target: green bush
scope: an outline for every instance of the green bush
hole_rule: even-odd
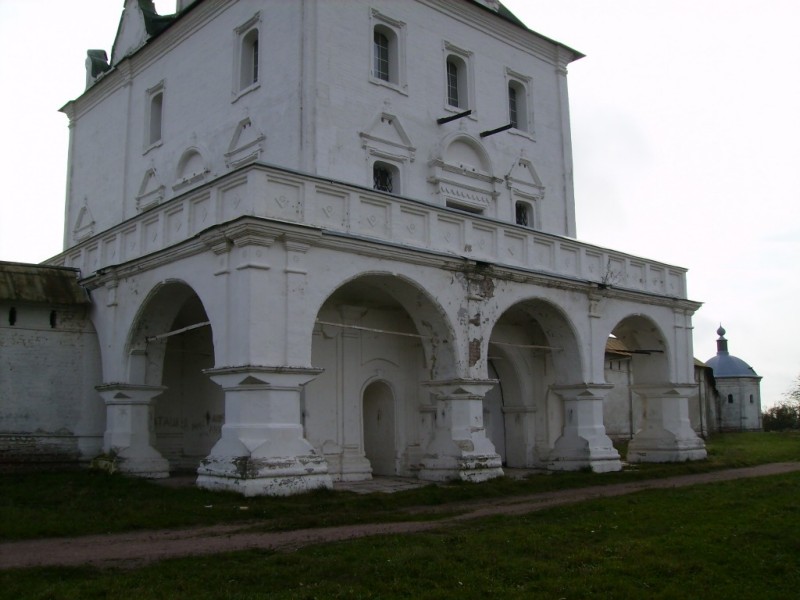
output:
[[[800,376],[798,376],[795,381],[792,388],[788,392],[784,393],[785,400],[762,413],[762,423],[764,431],[779,431],[793,429],[800,429]]]

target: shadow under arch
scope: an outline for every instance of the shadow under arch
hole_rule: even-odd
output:
[[[456,375],[454,333],[442,308],[422,287],[405,277],[374,271],[345,280],[317,308],[311,340],[311,364],[323,372],[304,387],[302,401],[302,414],[305,437],[325,458],[333,480],[369,480],[372,472],[411,476],[415,474],[434,426],[434,415],[429,392],[424,383]],[[374,428],[363,420],[375,417]],[[389,396],[394,407],[387,413]],[[382,414],[380,426],[377,422],[378,411]],[[374,458],[378,461],[377,468],[370,464]]]
[[[505,461],[508,467],[537,467],[546,463],[550,451],[559,434],[563,418],[560,401],[552,391],[554,387],[583,382],[583,362],[575,328],[567,316],[559,307],[544,299],[533,298],[517,302],[505,310],[494,325],[488,343],[487,377],[493,369],[499,382],[498,387],[487,395],[484,414],[491,417],[487,431],[495,448],[503,448]],[[497,402],[498,391],[502,396],[502,411],[489,404]],[[503,419],[502,425],[490,422],[492,417]]]
[[[170,462],[170,470],[194,470],[219,439],[224,419],[224,392],[205,375],[204,371],[215,366],[213,331],[201,299],[189,285],[179,280],[170,280],[158,284],[145,299],[136,316],[128,338],[128,379],[132,383],[166,388],[156,399],[151,410],[153,433],[152,446]]]
[[[344,329],[359,327],[355,322],[361,319],[369,309],[403,310],[412,326],[393,332],[403,336],[416,337],[422,346],[428,378],[432,380],[457,377],[457,367],[454,329],[444,310],[422,285],[406,276],[378,271],[360,274],[343,281],[328,295],[316,309],[316,320],[309,327],[316,329],[325,321],[327,327],[334,327],[329,320],[320,316],[327,307],[329,312]],[[331,307],[338,307],[333,315],[330,311]]]

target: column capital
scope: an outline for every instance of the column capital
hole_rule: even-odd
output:
[[[482,399],[488,391],[497,385],[499,381],[495,379],[488,380],[480,379],[454,378],[456,379],[428,381],[421,384],[430,389],[437,399]]]
[[[150,404],[152,399],[164,392],[168,388],[164,386],[156,386],[125,383],[110,383],[97,386],[95,388],[103,399],[106,405],[119,405]]]
[[[215,368],[203,370],[205,374],[226,391],[262,389],[299,389],[322,373],[324,369],[302,367],[243,365],[242,366]]]
[[[614,387],[614,384],[582,383],[577,384],[555,385],[550,388],[565,401],[572,400],[603,400]]]
[[[696,392],[698,388],[698,384],[694,383],[672,384],[674,383],[665,383],[661,384],[639,384],[631,386],[631,389],[637,394],[646,398],[671,397],[677,398],[682,397],[689,397]]]

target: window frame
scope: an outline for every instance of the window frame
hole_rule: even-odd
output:
[[[248,20],[234,29],[235,47],[234,55],[232,91],[232,102],[236,102],[241,97],[260,88],[263,77],[261,70],[263,63],[259,55],[262,51],[261,36],[261,16],[259,10]]]
[[[369,81],[374,84],[390,88],[404,95],[408,95],[406,75],[406,23],[392,18],[372,8],[370,13],[369,58],[368,67]],[[386,37],[388,44],[388,79],[384,79],[376,73],[375,62],[375,37],[377,33]]]
[[[164,133],[164,113],[165,91],[165,82],[162,80],[146,90],[146,94],[145,121],[143,131],[145,137],[143,141],[143,154],[146,154],[154,148],[160,147],[163,143]],[[157,120],[158,137],[154,138],[154,131]],[[158,106],[158,110],[154,111],[154,106]]]
[[[456,113],[471,110],[470,118],[476,119],[477,111],[474,88],[473,53],[446,41],[443,45],[443,64],[444,104],[445,110]],[[457,83],[458,105],[451,104],[450,88],[451,84],[449,64],[454,64],[457,70]]]
[[[534,131],[534,113],[532,109],[532,99],[531,97],[532,81],[531,77],[521,74],[506,67],[505,80],[506,106],[506,110],[510,124],[512,122],[510,112],[510,89],[516,90],[517,124],[508,131],[513,134],[522,136],[531,139],[535,139]]]
[[[394,195],[400,195],[403,188],[402,175],[402,170],[400,166],[397,162],[381,155],[376,155],[370,162],[370,174],[372,185],[372,189],[377,192],[386,193]],[[387,190],[376,187],[375,182],[375,172],[378,167],[383,167],[391,174],[392,178],[391,184],[392,190]]]

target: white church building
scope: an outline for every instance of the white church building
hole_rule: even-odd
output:
[[[577,241],[566,67],[583,55],[527,28],[496,0],[182,0],[175,15],[158,16],[149,0],[127,0],[109,60],[101,50],[88,52],[85,93],[62,108],[71,128],[63,252],[42,266],[4,264],[0,281],[4,362],[1,449],[6,456],[102,459],[124,472],[157,479],[177,470],[196,469],[198,486],[257,494],[289,494],[382,475],[479,481],[503,475],[503,468],[614,471],[629,463],[705,459],[692,348],[692,316],[701,304],[686,298],[686,269]],[[609,434],[631,437],[626,457],[616,451]]]

